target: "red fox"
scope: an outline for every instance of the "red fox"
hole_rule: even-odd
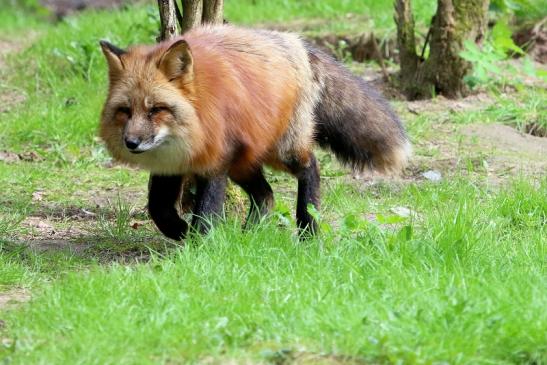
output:
[[[405,131],[398,118],[383,98],[341,64],[293,34],[263,30],[255,30],[226,25],[197,27],[177,39],[152,46],[134,46],[125,51],[102,40],[101,46],[109,67],[109,93],[101,117],[100,134],[111,154],[117,160],[149,170],[151,174],[148,209],[151,217],[161,232],[172,239],[184,239],[189,226],[177,213],[176,206],[184,176],[193,175],[196,179],[196,199],[192,224],[206,231],[208,219],[222,212],[227,177],[243,188],[251,200],[248,220],[266,214],[273,205],[273,191],[263,175],[263,165],[292,173],[298,179],[298,190],[296,218],[300,230],[314,234],[317,230],[317,224],[307,210],[310,203],[319,209],[319,168],[313,153],[314,144],[331,150],[342,162],[361,169],[368,168],[385,172],[397,172],[404,167],[410,152],[410,146]]]

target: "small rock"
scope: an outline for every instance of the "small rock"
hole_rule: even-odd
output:
[[[441,180],[442,179],[442,175],[439,171],[433,170],[428,170],[430,171],[423,172],[421,175],[428,180],[435,182],[437,182]]]
[[[405,218],[415,218],[419,215],[414,211],[406,207],[395,207],[390,209],[390,211],[396,215]]]
[[[36,191],[32,193],[32,200],[35,201],[43,201],[43,197],[44,193],[43,191]]]
[[[131,228],[136,230],[143,226],[144,226],[145,222],[143,221],[135,221],[131,226]]]
[[[420,111],[418,107],[414,105],[410,104],[407,107],[408,111],[413,114],[418,115],[420,114]]]
[[[0,151],[0,161],[8,163],[12,162],[16,162],[20,160],[19,155],[18,155],[15,153],[10,152],[6,151]]]
[[[85,209],[81,209],[81,210],[84,214],[84,215],[92,217],[96,216],[96,214],[92,212]]]
[[[20,160],[30,162],[34,162],[41,161],[44,159],[43,158],[39,156],[36,152],[32,151],[28,151],[30,152],[24,152],[19,154],[18,156]]]

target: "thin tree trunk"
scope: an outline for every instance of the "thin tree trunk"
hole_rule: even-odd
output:
[[[182,0],[183,10],[183,18],[181,28],[181,32],[184,33],[190,29],[201,24],[202,22],[204,5],[202,0]]]
[[[450,98],[462,97],[467,91],[463,78],[469,72],[471,65],[459,56],[465,40],[469,40],[480,43],[484,37],[487,23],[487,13],[489,0],[438,0],[438,6],[437,11],[432,21],[430,32],[431,38],[429,59],[423,60],[416,54],[414,32],[414,21],[410,7],[410,0],[397,0],[395,6],[401,69],[400,80],[402,89],[409,99],[416,99],[427,98],[439,93]]]
[[[221,24],[223,21],[223,0],[204,0],[203,7],[203,23],[217,24]]]
[[[397,0],[395,4],[395,22],[397,26],[397,36],[399,51],[399,55],[401,71],[401,82],[404,87],[407,87],[413,83],[418,65],[418,58],[416,52],[415,27],[414,19],[411,6],[411,0]]]
[[[161,27],[160,32],[159,41],[169,40],[175,37],[179,34],[177,25],[176,8],[175,0],[158,0],[158,4],[160,15],[160,19]]]

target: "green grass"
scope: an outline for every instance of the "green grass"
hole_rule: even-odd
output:
[[[547,108],[545,103],[547,100],[547,91],[543,88],[536,87],[523,90],[517,98],[503,94],[493,95],[495,102],[491,105],[478,111],[458,113],[451,118],[456,123],[466,124],[475,122],[480,119],[485,123],[490,123],[495,122],[513,126],[525,133],[528,126],[534,125],[547,131]]]
[[[149,263],[133,266],[92,267],[84,272],[70,273],[39,290],[40,295],[27,306],[4,315],[8,325],[8,335],[15,345],[2,350],[10,363],[184,363],[202,360],[208,357],[264,360],[287,351],[352,356],[372,362],[437,363],[542,363],[547,355],[545,328],[547,324],[544,262],[545,258],[545,225],[547,218],[547,179],[538,188],[519,180],[497,194],[463,180],[436,185],[410,186],[397,192],[384,188],[384,199],[363,199],[360,193],[343,185],[328,190],[325,211],[355,216],[358,223],[348,224],[316,241],[298,242],[287,228],[276,228],[272,221],[243,234],[237,224],[229,223],[214,230],[210,236],[188,240],[187,247],[156,256]],[[418,212],[417,220],[381,225],[363,220],[361,206],[386,214],[393,203],[407,205]]]
[[[7,35],[13,34],[26,28],[33,28],[38,27],[42,16],[48,15],[41,6],[38,6],[36,1],[32,0],[0,0],[0,30]]]
[[[231,22],[246,24],[264,23],[268,24],[301,21],[322,19],[319,25],[312,26],[308,31],[323,33],[333,32],[338,33],[361,33],[373,30],[377,34],[384,34],[396,29],[393,20],[393,5],[392,1],[358,0],[333,0],[311,1],[277,0],[227,0],[226,5],[226,16]],[[416,19],[420,29],[429,24],[436,7],[435,2],[424,0],[415,0],[412,4]]]
[[[443,170],[443,182],[386,182],[367,185],[361,180],[354,180],[326,154],[318,154],[322,169],[321,237],[301,243],[296,237],[294,217],[295,181],[286,175],[267,172],[276,193],[276,211],[261,224],[245,232],[237,218],[240,206],[230,208],[227,222],[219,224],[209,236],[188,238],[183,248],[161,237],[144,214],[147,174],[119,166],[107,167],[109,159],[95,133],[106,90],[106,67],[98,46],[99,39],[108,39],[119,45],[154,41],[158,24],[154,6],[132,6],[118,11],[88,12],[53,25],[36,15],[30,26],[35,38],[26,50],[6,60],[13,72],[4,73],[1,85],[24,92],[28,100],[0,116],[0,151],[38,154],[33,162],[0,163],[0,185],[7,187],[0,197],[0,294],[15,288],[29,289],[33,300],[9,310],[0,308],[0,364],[49,364],[246,363],[311,363],[508,364],[544,364],[547,360],[546,274],[547,178],[514,177],[492,185],[483,167],[474,168],[474,158],[490,158],[479,146],[457,148],[458,162],[452,170]],[[395,104],[404,116],[418,158],[430,170],[442,156],[438,142],[457,143],[459,126],[479,121],[514,124],[543,120],[544,90],[522,86],[510,98],[493,91],[494,106],[460,112],[434,111],[415,116],[406,112],[407,103]],[[226,0],[226,16],[234,23],[306,22],[346,13],[364,14],[362,27],[393,31],[391,2],[371,1],[248,1]],[[31,216],[47,220],[58,232],[72,225],[82,228],[81,235],[66,238],[66,250],[40,250],[40,240],[52,239],[24,223]],[[23,20],[9,17],[29,12],[5,7],[0,12],[0,29],[10,35],[19,32]],[[418,22],[428,23],[433,2],[415,1]],[[346,29],[339,17],[319,24],[317,30]],[[84,209],[95,217],[77,220],[69,212]],[[413,210],[409,219],[393,212],[402,207]],[[446,136],[436,128],[443,123],[455,132]],[[352,65],[358,73],[364,66]]]

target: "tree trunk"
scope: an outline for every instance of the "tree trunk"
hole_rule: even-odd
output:
[[[204,0],[203,9],[203,23],[217,24],[221,24],[223,21],[223,0]]]
[[[176,5],[174,0],[158,0],[158,4],[160,15],[160,35],[158,40],[162,41],[171,39],[175,37],[179,34],[177,26]]]
[[[431,97],[439,93],[450,98],[456,98],[465,95],[467,91],[463,79],[472,66],[460,57],[459,54],[463,49],[464,40],[471,40],[477,43],[481,42],[485,34],[487,23],[488,0],[438,0],[438,7],[430,28],[430,55],[428,59],[424,60],[416,54],[414,32],[414,22],[410,6],[410,0],[397,0],[395,5],[400,55],[401,73],[400,81],[403,90],[409,99],[418,99]]]
[[[405,89],[413,85],[419,61],[416,51],[416,43],[414,29],[415,25],[411,5],[411,0],[397,0],[395,6],[395,20],[397,27],[397,38],[399,46],[399,56],[401,68],[401,73],[400,75],[401,83]]]
[[[183,10],[183,18],[181,28],[183,33],[196,26],[202,24],[203,13],[203,9],[204,5],[202,0],[182,0]]]

